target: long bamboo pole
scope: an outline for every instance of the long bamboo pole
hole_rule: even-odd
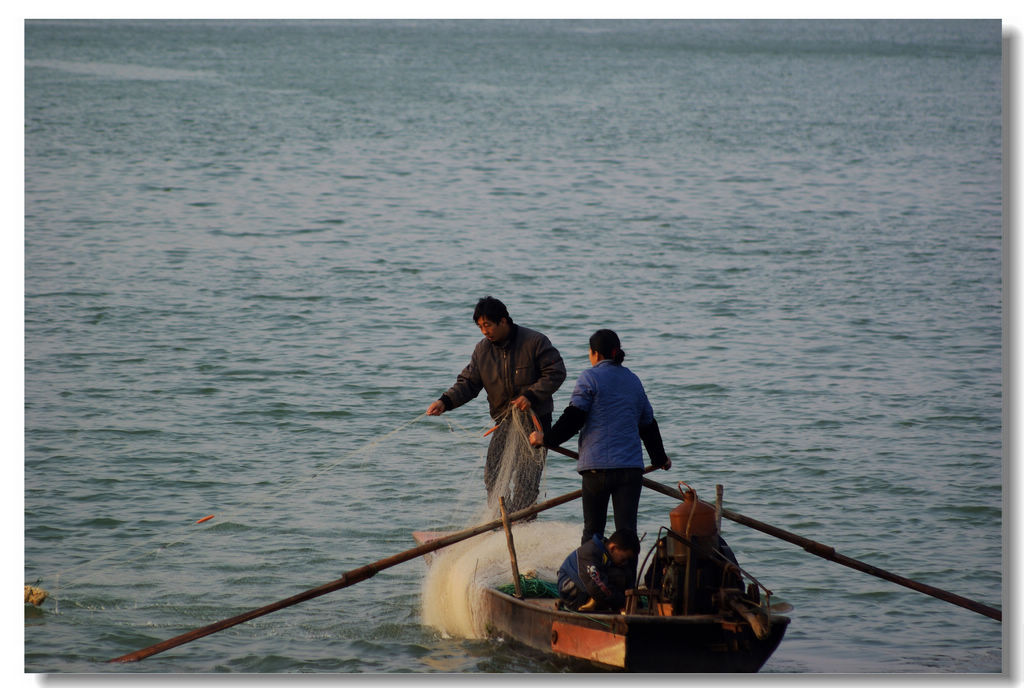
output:
[[[514,544],[514,540],[505,504],[504,497],[500,497],[499,502],[502,518],[503,526],[510,555],[513,578],[515,597],[519,599],[523,598],[518,566],[517,556]]]
[[[110,662],[134,662],[276,611],[355,584],[370,578],[380,571],[439,549],[486,532],[502,528],[503,520],[499,518],[437,539],[416,547],[347,572],[336,580],[251,611],[207,625],[134,652],[107,661]],[[576,490],[517,511],[507,516],[510,521],[515,521],[576,499],[581,496],[581,490]]]
[[[1002,615],[1000,610],[961,596],[890,572],[839,553],[832,547],[767,524],[724,508],[720,511],[722,516],[738,523],[799,546],[811,554],[898,584],[970,610],[1001,622]],[[643,484],[650,489],[682,501],[683,493],[678,490],[643,477]]]
[[[738,523],[799,546],[809,553],[854,569],[889,581],[962,607],[1001,622],[1002,618],[1001,610],[939,588],[904,577],[839,553],[832,547],[756,520],[722,507],[720,515]],[[644,477],[643,484],[648,488],[679,500],[683,500],[683,492]],[[559,447],[548,447],[549,449],[573,458],[578,458],[578,453]]]

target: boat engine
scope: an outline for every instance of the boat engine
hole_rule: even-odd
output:
[[[721,609],[726,598],[744,594],[743,579],[734,555],[720,534],[715,509],[709,505],[698,500],[695,490],[687,485],[683,502],[670,512],[670,527],[665,534],[659,537],[654,549],[654,559],[647,573],[646,587],[652,595],[651,602],[659,606],[659,613],[676,615],[713,613]]]

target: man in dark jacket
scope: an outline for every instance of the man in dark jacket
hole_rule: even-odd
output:
[[[513,323],[503,302],[489,296],[478,301],[472,318],[485,336],[475,347],[469,363],[458,376],[455,384],[428,407],[427,415],[439,415],[464,404],[477,396],[482,389],[486,391],[491,416],[499,426],[489,445],[484,477],[489,499],[495,499],[496,482],[501,468],[500,460],[506,436],[504,420],[511,406],[522,411],[534,413],[545,430],[550,430],[553,407],[552,397],[567,375],[561,355],[544,334]],[[537,498],[543,467],[543,457],[540,465],[532,470],[517,470],[511,496],[506,505],[510,512],[530,506]]]
[[[559,596],[566,607],[573,610],[590,611],[621,611],[625,605],[625,592],[635,586],[636,561],[639,551],[639,543],[636,532],[625,530],[615,532],[610,538],[604,539],[597,535],[566,557],[558,572],[558,584]]]

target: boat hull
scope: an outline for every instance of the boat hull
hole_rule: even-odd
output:
[[[745,673],[758,671],[780,644],[790,618],[771,614],[768,636],[758,639],[749,624],[717,615],[661,616],[642,614],[582,614],[558,609],[553,599],[519,599],[491,588],[484,590],[483,602],[487,631],[490,636],[518,642],[561,657],[585,660],[602,669],[646,673],[662,672],[679,673]]]

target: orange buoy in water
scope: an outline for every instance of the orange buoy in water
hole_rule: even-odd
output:
[[[196,521],[196,524],[200,524],[213,518],[215,516],[211,514]]]

